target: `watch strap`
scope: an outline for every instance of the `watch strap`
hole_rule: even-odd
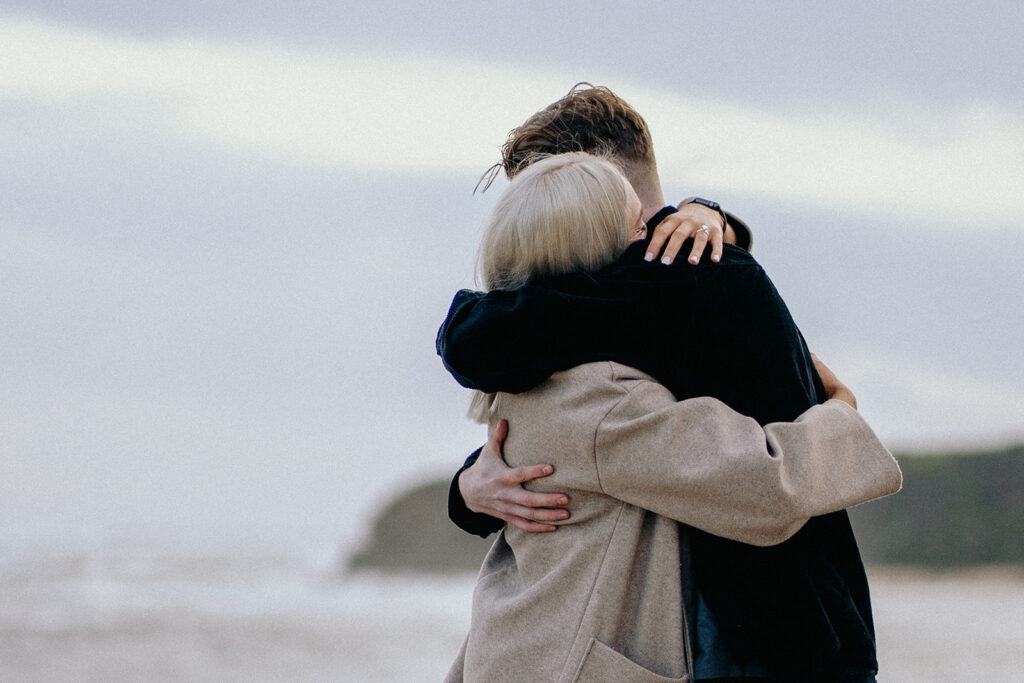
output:
[[[679,207],[692,203],[696,203],[707,207],[717,212],[721,217],[723,222],[721,228],[722,226],[723,231],[728,224],[728,219],[720,204],[711,200],[695,196],[691,196],[680,202]]]

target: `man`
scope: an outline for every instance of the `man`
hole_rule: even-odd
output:
[[[681,399],[711,395],[763,423],[792,420],[826,396],[803,338],[767,276],[749,254],[733,246],[722,247],[720,232],[709,238],[712,228],[726,228],[728,237],[749,245],[749,229],[708,201],[686,203],[682,219],[674,207],[665,207],[649,132],[640,114],[608,90],[582,84],[511,132],[503,150],[502,166],[510,178],[540,154],[582,151],[606,154],[618,162],[641,199],[650,241],[633,244],[612,266],[598,273],[569,275],[512,292],[459,293],[438,338],[438,349],[451,373],[463,384],[485,391],[524,391],[555,372],[591,360],[615,360],[650,373]],[[873,681],[877,666],[866,578],[846,513],[814,518],[793,539],[773,548],[755,548],[698,532],[692,533],[695,594],[692,607],[698,680]],[[520,484],[551,472],[545,464],[508,471],[503,465],[494,439],[482,452],[474,453],[452,482],[449,516],[463,529],[485,537],[508,523],[528,531],[552,531],[552,522],[568,517],[564,495],[529,493]],[[691,235],[695,237],[688,264],[673,263],[673,257]],[[714,265],[696,258],[710,238]],[[650,264],[665,244],[664,267]]]

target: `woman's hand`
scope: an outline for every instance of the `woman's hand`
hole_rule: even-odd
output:
[[[857,404],[855,396],[849,388],[838,379],[835,375],[813,352],[811,356],[815,366],[821,378],[828,398],[834,398],[846,402],[857,410]]]
[[[698,262],[707,245],[711,244],[711,260],[716,263],[720,260],[723,249],[723,234],[722,218],[716,211],[697,203],[684,204],[676,213],[665,218],[657,227],[651,237],[650,245],[645,257],[647,261],[652,261],[661,253],[661,263],[668,265],[672,263],[686,240],[692,237],[694,241],[689,257],[689,262],[694,264]]]

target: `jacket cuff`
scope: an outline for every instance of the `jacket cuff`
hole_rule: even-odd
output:
[[[454,476],[450,484],[448,500],[448,516],[453,523],[465,532],[485,538],[493,533],[500,531],[504,526],[504,521],[482,513],[477,513],[469,510],[459,489],[458,482],[460,474],[474,464],[479,456],[482,449],[477,449],[467,459],[465,463]]]

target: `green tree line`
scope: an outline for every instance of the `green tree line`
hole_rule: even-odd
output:
[[[960,452],[941,454],[897,454],[904,476],[904,487],[901,493],[851,509],[850,513],[864,559],[868,564],[909,566],[928,568],[953,568],[995,564],[1024,566],[1024,444],[1007,449],[976,453]],[[367,542],[360,551],[345,558],[346,569],[367,568],[445,573],[476,570],[491,542],[461,532],[446,519],[448,481],[433,481],[407,490],[390,502],[377,517]]]
[[[940,455],[897,455],[904,474],[904,489],[896,495],[854,508],[850,512],[865,561],[872,564],[907,565],[947,568],[987,564],[1024,564],[1024,444],[1004,450],[982,453],[951,453]]]

